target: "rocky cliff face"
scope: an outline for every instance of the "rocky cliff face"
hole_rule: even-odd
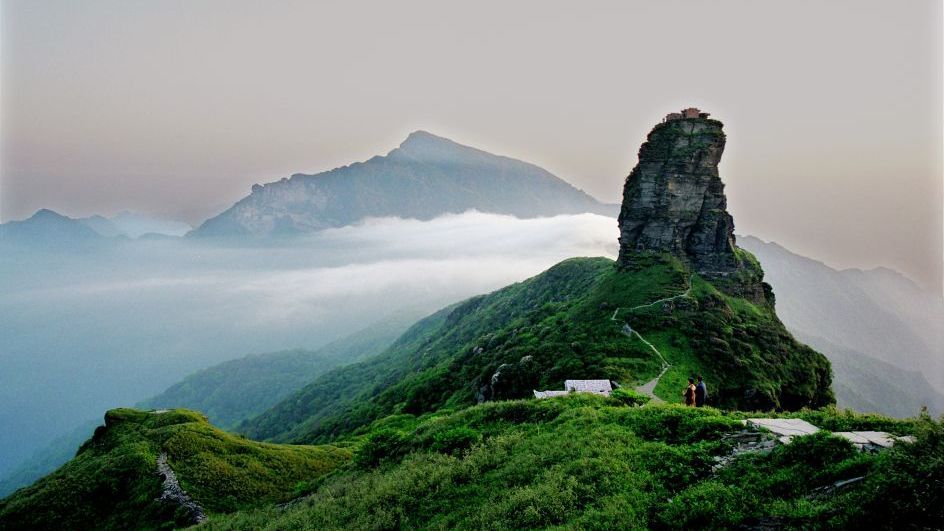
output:
[[[669,252],[688,260],[699,273],[716,274],[731,272],[739,267],[734,245],[733,220],[726,210],[724,186],[719,176],[718,165],[725,146],[725,139],[721,122],[707,118],[672,119],[659,124],[651,132],[639,152],[639,162],[625,181],[622,207],[619,218],[620,236],[620,265],[629,265],[635,252],[643,251]]]
[[[654,127],[639,150],[639,161],[625,181],[622,206],[619,217],[620,241],[619,266],[632,267],[640,252],[668,252],[682,259],[692,267],[693,272],[712,280],[724,291],[757,303],[773,304],[773,295],[768,284],[762,283],[763,273],[756,260],[736,247],[733,217],[726,211],[726,198],[718,167],[726,141],[722,123],[706,116],[678,118],[676,113]]]

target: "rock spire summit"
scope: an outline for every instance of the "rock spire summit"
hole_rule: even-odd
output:
[[[641,251],[668,252],[685,259],[695,271],[706,276],[724,275],[739,268],[739,262],[735,249],[734,225],[732,216],[727,212],[724,186],[719,175],[718,166],[725,144],[723,124],[697,109],[689,108],[677,113],[671,113],[652,129],[639,151],[639,162],[625,180],[621,211],[619,216],[620,240],[619,265],[631,266],[635,254]]]

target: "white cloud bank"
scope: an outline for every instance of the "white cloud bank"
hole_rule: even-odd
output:
[[[369,219],[357,225],[325,231],[294,243],[263,246],[222,247],[196,242],[130,242],[98,255],[13,255],[0,258],[0,338],[0,423],[6,427],[0,436],[0,472],[55,435],[86,418],[97,417],[107,408],[130,404],[156,393],[196,369],[253,352],[316,346],[359,329],[396,312],[428,314],[444,305],[528,278],[571,256],[615,256],[618,249],[616,221],[592,214],[523,220],[507,216],[470,212],[425,222],[393,218]]]

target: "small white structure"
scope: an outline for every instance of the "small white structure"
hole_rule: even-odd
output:
[[[609,396],[613,389],[610,380],[565,380],[565,390],[569,392],[585,392]]]
[[[559,396],[563,396],[573,392],[582,392],[596,394],[603,396],[609,396],[613,389],[610,380],[565,380],[565,390],[533,391],[535,398],[549,398]]]

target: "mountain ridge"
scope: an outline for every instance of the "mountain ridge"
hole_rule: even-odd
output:
[[[691,279],[683,263],[668,254],[637,258],[638,270],[630,272],[616,268],[614,262],[605,258],[574,258],[558,264],[534,278],[446,308],[417,323],[381,356],[327,373],[261,415],[241,425],[237,430],[253,438],[279,442],[322,443],[353,432],[382,416],[397,413],[423,414],[444,407],[464,407],[477,402],[528,397],[534,389],[556,388],[567,378],[611,379],[625,385],[639,385],[660,374],[662,362],[644,342],[625,334],[622,324],[611,319],[615,309],[640,305],[682,293]],[[631,325],[667,356],[673,367],[665,377],[674,382],[696,372],[704,373],[714,387],[714,405],[742,409],[796,409],[832,403],[828,360],[793,340],[771,309],[726,295],[696,276],[691,300],[656,306],[634,314]],[[678,389],[656,388],[664,400],[676,402]]]
[[[778,244],[769,244],[755,237],[745,236],[741,242],[769,266],[771,280],[791,295],[783,299],[780,310],[788,326],[807,335],[825,338],[833,343],[865,353],[871,357],[902,368],[917,369],[927,374],[944,374],[944,362],[939,355],[944,349],[944,333],[939,324],[944,315],[944,299],[924,292],[900,273],[893,275],[897,286],[889,286],[883,282],[886,276],[880,270],[878,275],[871,275],[864,271],[834,269],[820,261],[799,255]],[[933,378],[928,381],[939,393],[944,391],[944,382]]]
[[[704,374],[714,385],[713,405],[729,408],[767,410],[825,406],[834,402],[828,359],[793,338],[776,315],[773,292],[757,259],[733,243],[733,219],[724,208],[727,203],[717,168],[725,140],[718,121],[698,118],[656,125],[640,152],[640,162],[626,179],[620,221],[620,256],[615,263],[603,258],[571,258],[528,280],[447,308],[418,323],[382,355],[360,364],[332,371],[239,428],[253,438],[309,443],[330,441],[392,413],[424,414],[445,407],[461,407],[484,401],[526,397],[536,389],[553,388],[565,379],[605,379],[635,386],[656,378],[655,392],[664,400],[676,401],[668,382],[683,389],[686,376]],[[689,242],[704,231],[715,238]],[[650,161],[649,152],[663,154]],[[705,204],[712,214],[704,219]]]
[[[158,395],[141,402],[136,406],[145,409],[171,409],[180,408],[201,411],[213,424],[225,429],[231,429],[244,420],[261,413],[318,376],[336,367],[359,362],[379,354],[399,337],[414,320],[407,314],[388,318],[314,350],[298,349],[271,353],[255,354],[220,363],[187,376]]]
[[[587,212],[614,215],[618,206],[603,203],[536,165],[508,157],[493,154],[423,131],[416,131],[387,154],[315,174],[296,174],[274,182],[253,185],[250,194],[222,213],[207,220],[187,236],[192,237],[259,237],[295,235],[352,224],[364,218],[389,216],[428,220],[443,214],[464,212],[469,210],[512,215],[523,218]]]
[[[160,237],[180,237],[192,228],[188,225],[181,222],[139,214],[125,210],[109,218],[98,214],[80,218],[70,217],[48,208],[42,208],[26,219],[9,221],[0,225],[0,239],[16,243],[43,245],[43,239],[60,243],[70,240],[74,243],[78,241],[91,241],[103,239],[130,239]]]
[[[40,247],[72,246],[90,242],[103,241],[105,237],[88,225],[77,219],[62,215],[50,209],[43,208],[36,211],[33,215],[26,219],[6,222],[0,225],[0,243],[22,244]]]

